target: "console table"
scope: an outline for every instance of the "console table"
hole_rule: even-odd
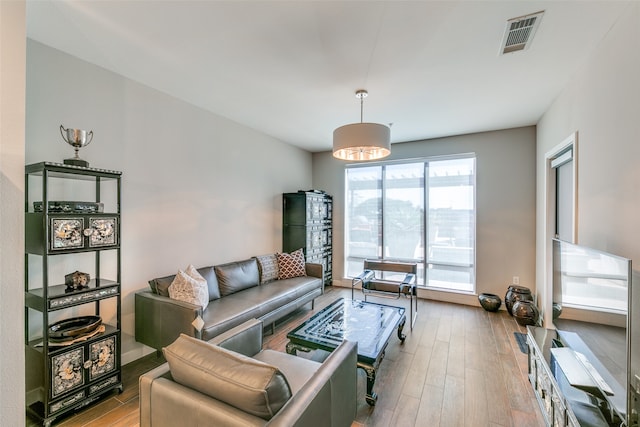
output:
[[[626,415],[626,391],[612,376],[577,334],[570,332],[527,326],[528,362],[528,377],[541,408],[547,426],[569,426],[574,427],[583,426],[604,427],[625,425]],[[609,389],[609,393],[603,393],[594,377],[603,379]],[[583,363],[577,361],[583,354],[587,361]],[[593,367],[592,371],[584,365]]]

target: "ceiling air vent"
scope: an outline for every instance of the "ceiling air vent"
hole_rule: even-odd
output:
[[[505,31],[500,49],[500,55],[510,53],[527,49],[529,47],[542,18],[544,11],[539,12],[515,18],[509,19],[506,24]]]

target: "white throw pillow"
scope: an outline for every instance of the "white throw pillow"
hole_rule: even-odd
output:
[[[209,297],[207,281],[202,277],[192,265],[189,265],[186,271],[179,270],[174,280],[168,289],[170,298],[201,306],[204,311],[209,303]]]
[[[190,264],[185,271],[185,273],[194,279],[198,281],[203,281],[206,285],[207,283],[206,279],[202,276],[192,264]]]

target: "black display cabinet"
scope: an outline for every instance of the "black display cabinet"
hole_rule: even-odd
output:
[[[323,264],[324,270],[324,285],[332,285],[332,196],[320,191],[299,191],[295,193],[283,193],[283,252],[290,252],[302,248],[304,252],[306,262]]]
[[[121,172],[46,162],[26,165],[25,182],[25,320],[26,397],[27,411],[40,419],[48,427],[57,417],[87,405],[113,389],[122,390],[121,365],[121,267],[120,224]],[[85,264],[91,265],[91,271],[85,272],[89,277],[74,273],[72,267],[80,256]],[[110,316],[109,324],[100,317],[102,304],[115,304],[115,315]],[[65,199],[52,201],[51,193]],[[60,274],[67,267],[69,274]]]

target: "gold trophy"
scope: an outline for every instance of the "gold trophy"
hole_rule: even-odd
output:
[[[79,158],[78,153],[79,149],[89,144],[93,138],[93,131],[87,132],[86,130],[78,129],[65,128],[60,124],[60,130],[63,140],[76,149],[75,150],[75,157],[70,159],[65,159],[63,164],[85,167],[89,167],[89,162],[86,161]]]

